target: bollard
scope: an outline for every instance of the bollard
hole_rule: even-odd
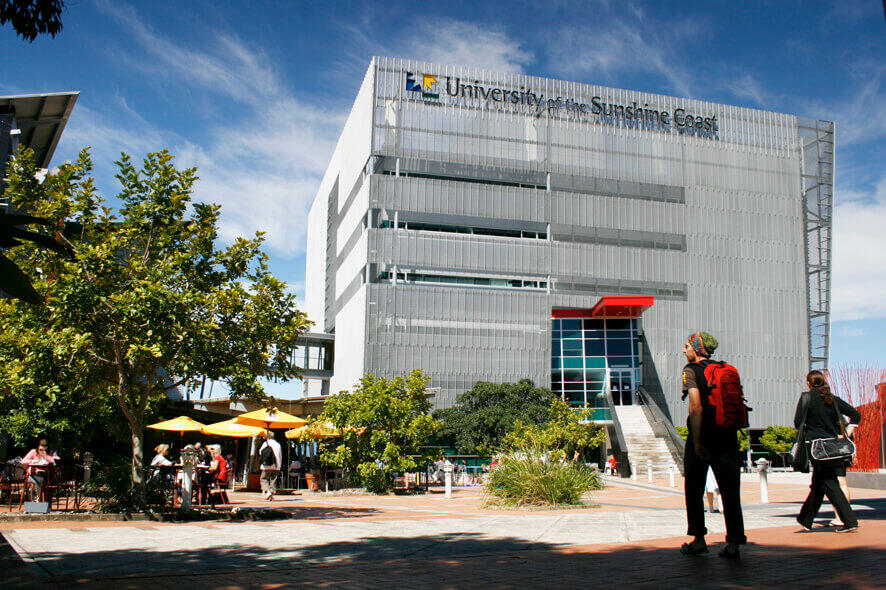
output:
[[[676,487],[675,479],[676,465],[672,464],[669,469],[669,476],[670,482],[669,480],[670,487]]]
[[[91,471],[94,459],[94,455],[90,452],[86,452],[83,456],[83,483],[84,485],[89,483],[91,479]]]
[[[192,491],[193,491],[192,484],[194,472],[194,467],[196,460],[196,451],[191,448],[187,449],[183,449],[181,453],[182,464],[182,485],[181,508],[186,511],[191,509]]]
[[[631,478],[633,480],[637,480],[637,476],[638,466],[636,461],[633,461],[631,464],[632,469]]]
[[[653,483],[653,465],[651,460],[647,460],[647,478],[649,483]]]
[[[761,503],[769,503],[768,494],[768,481],[767,474],[768,462],[765,458],[761,458],[756,461],[756,463],[760,478],[760,491]]]
[[[445,498],[452,498],[452,492],[453,466],[451,462],[447,459],[444,463],[443,467],[445,484]]]

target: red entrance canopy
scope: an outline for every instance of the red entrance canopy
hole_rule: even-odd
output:
[[[654,296],[606,296],[599,299],[592,309],[552,309],[552,318],[636,318],[654,304]]]

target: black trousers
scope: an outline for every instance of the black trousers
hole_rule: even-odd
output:
[[[748,541],[745,535],[740,497],[740,464],[736,446],[730,443],[720,448],[713,445],[705,446],[711,456],[709,460],[703,460],[696,455],[691,433],[686,443],[684,458],[684,488],[688,527],[687,535],[702,536],[707,534],[703,499],[708,468],[713,470],[721,495],[726,528],[726,542],[744,544]],[[736,434],[730,433],[734,440]]]
[[[818,462],[813,460],[810,492],[803,505],[797,519],[803,526],[810,527],[821,506],[824,496],[826,496],[834,508],[837,514],[844,524],[850,526],[857,526],[858,522],[845,495],[839,485],[837,478],[837,467]]]

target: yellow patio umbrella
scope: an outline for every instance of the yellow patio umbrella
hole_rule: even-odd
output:
[[[147,428],[158,430],[176,432],[180,432],[180,443],[183,442],[183,432],[201,432],[205,425],[187,416],[180,416],[175,418],[147,426]]]
[[[297,439],[306,436],[319,439],[329,439],[341,436],[341,431],[335,427],[331,422],[322,422],[303,426],[286,431],[285,436],[290,439]]]
[[[276,408],[265,408],[238,415],[234,420],[239,424],[270,429],[295,428],[307,424],[307,420],[295,416],[281,411]]]
[[[264,428],[237,423],[234,419],[224,421],[207,425],[200,431],[204,434],[229,437],[242,438],[250,437],[258,435],[264,432]]]

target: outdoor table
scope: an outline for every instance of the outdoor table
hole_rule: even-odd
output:
[[[43,465],[32,465],[30,466],[22,464],[21,467],[25,469],[26,473],[25,478],[25,493],[29,488],[29,482],[30,472],[29,467],[33,467],[35,473],[43,476],[40,495],[37,499],[39,501],[51,503],[52,497],[52,488],[56,471],[58,466],[52,463],[48,463]]]
[[[479,480],[482,473],[484,469],[484,466],[465,466],[465,468],[469,473],[472,483],[476,484]]]
[[[209,472],[209,466],[204,464],[198,464],[194,466],[195,471],[194,478],[192,483],[193,489],[197,497],[195,504],[209,504],[209,490],[210,484],[201,481]],[[175,468],[175,478],[176,490],[181,497],[181,479],[180,477],[183,466],[180,462],[170,466],[165,466]]]

